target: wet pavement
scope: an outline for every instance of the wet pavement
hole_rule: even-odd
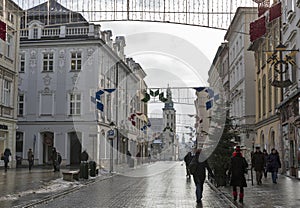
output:
[[[40,205],[36,207],[99,207],[107,208],[114,207],[143,208],[162,207],[160,208],[178,207],[182,208],[187,207],[196,207],[195,196],[195,186],[193,180],[186,180],[185,175],[185,167],[177,162],[158,162],[150,165],[144,166],[124,174],[117,175],[104,181],[94,183],[88,186],[84,187],[77,191],[56,199]],[[224,196],[217,193],[206,184],[204,185],[204,193],[202,206],[197,207],[232,207],[232,203],[226,198]]]
[[[248,181],[248,186],[245,190],[245,195],[244,204],[234,203],[232,200],[230,187],[221,187],[217,189],[208,182],[204,186],[203,202],[201,206],[196,206],[195,197],[195,187],[193,179],[187,180],[185,176],[185,166],[178,162],[158,162],[142,165],[135,169],[131,169],[125,166],[116,168],[117,173],[112,177],[109,173],[105,172],[98,177],[87,180],[82,180],[78,182],[67,182],[62,180],[61,173],[54,172],[50,169],[34,168],[30,174],[27,169],[12,169],[5,173],[1,169],[0,185],[0,207],[91,207],[108,208],[112,207],[116,208],[120,207],[137,208],[160,208],[208,207],[267,207],[300,207],[300,181],[296,179],[292,179],[285,176],[279,176],[278,184],[272,184],[270,174],[261,186],[256,185],[252,186],[250,181]]]
[[[277,184],[272,184],[271,173],[269,173],[266,179],[264,177],[261,185],[256,185],[254,177],[254,184],[252,187],[251,181],[247,181],[247,185],[249,185],[245,189],[244,207],[259,208],[274,208],[272,207],[281,208],[300,208],[300,180],[282,175],[278,175]],[[231,195],[232,191],[230,187],[220,187],[219,190],[229,198],[232,199]],[[252,173],[255,175],[255,172]]]

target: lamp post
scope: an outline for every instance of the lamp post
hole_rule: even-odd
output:
[[[114,122],[112,122],[108,125],[110,126],[110,130],[108,132],[108,138],[110,141],[110,173],[114,172],[113,171],[113,142],[115,135],[115,126]]]

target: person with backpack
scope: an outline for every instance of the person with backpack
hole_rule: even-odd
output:
[[[206,168],[208,171],[210,176],[214,177],[214,175],[207,161],[208,160],[203,161],[199,161],[199,157],[201,152],[201,149],[196,150],[196,151],[195,155],[189,165],[189,172],[193,175],[193,179],[196,187],[196,200],[197,204],[201,204],[202,203],[202,199],[203,187],[206,176]]]
[[[233,188],[233,193],[234,201],[236,201],[238,196],[237,187],[240,187],[240,191],[239,200],[240,203],[243,203],[244,195],[244,187],[247,187],[246,179],[244,174],[247,172],[248,164],[246,160],[242,155],[241,150],[239,146],[237,146],[233,155],[231,158],[231,163],[229,171],[230,179],[230,184]]]

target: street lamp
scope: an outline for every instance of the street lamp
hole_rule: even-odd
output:
[[[113,142],[115,135],[115,126],[114,122],[110,122],[109,127],[110,125],[110,130],[108,132],[108,138],[110,141],[110,173],[114,172],[113,171]]]

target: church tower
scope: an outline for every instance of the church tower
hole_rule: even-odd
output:
[[[176,111],[174,108],[174,104],[172,100],[172,93],[170,87],[168,87],[166,93],[168,94],[166,96],[167,100],[163,109],[163,118],[164,128],[169,129],[174,133],[176,133]]]

